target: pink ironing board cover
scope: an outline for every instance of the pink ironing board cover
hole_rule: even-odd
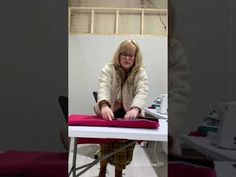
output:
[[[140,119],[126,120],[123,118],[115,119],[111,121],[104,120],[102,117],[95,115],[70,115],[68,125],[73,126],[93,126],[110,127],[114,127],[133,128],[138,128],[155,129],[159,127],[159,122],[145,119]]]
[[[179,162],[180,163],[169,163],[168,166],[168,177],[216,177],[216,174],[215,169],[208,168],[204,167],[196,166],[198,165],[192,165],[187,163],[183,163]]]
[[[5,151],[7,152],[0,153],[0,176],[13,176],[36,177],[53,177],[51,176],[61,177],[68,176],[67,170],[68,168],[68,153],[48,152],[24,151]]]
[[[154,129],[159,127],[159,123],[158,121],[154,121],[143,119],[128,120],[124,120],[123,118],[110,121],[105,120],[101,117],[96,115],[70,115],[69,118],[68,125],[71,126],[93,126],[110,127],[114,127],[133,128],[141,128]],[[79,138],[78,141],[79,144],[100,144],[116,142],[123,141],[119,139],[99,138]],[[138,143],[141,143],[143,141],[138,141]]]

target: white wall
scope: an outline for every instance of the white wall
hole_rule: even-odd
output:
[[[0,152],[12,150],[23,151],[33,151],[54,152],[65,151],[60,139],[60,131],[65,125],[64,117],[58,102],[58,96],[63,95],[67,96],[68,90],[68,74],[67,67],[68,63],[67,54],[67,26],[65,23],[67,19],[66,15],[67,2],[63,0],[38,1],[26,0],[22,1],[15,0],[11,1],[0,1],[0,13],[5,14],[10,11],[4,7],[12,6],[11,11],[7,16],[0,15],[2,28],[0,29],[2,49],[0,55],[1,60],[0,69],[0,78],[1,82],[0,95],[0,117],[1,121],[0,126]]]
[[[215,108],[216,104],[221,101],[227,101],[236,100],[236,84],[235,80],[236,74],[235,65],[236,67],[235,54],[233,48],[233,41],[235,41],[235,36],[233,32],[235,28],[235,20],[233,20],[233,15],[236,4],[236,1],[229,0],[225,0],[223,4],[221,0],[207,0],[202,3],[192,0],[171,0],[176,14],[176,32],[185,45],[185,49],[187,56],[190,71],[189,82],[191,87],[191,91],[189,99],[189,114],[187,117],[185,125],[183,129],[183,133],[188,133],[193,130],[196,130],[210,111]]]
[[[140,46],[144,59],[144,64],[146,68],[147,74],[149,78],[149,89],[150,87],[149,96],[147,101],[147,105],[150,105],[157,96],[162,93],[167,93],[167,36],[128,36],[124,35],[120,36],[106,35],[70,35],[69,38],[69,114],[93,114],[93,106],[95,102],[91,91],[97,90],[97,78],[103,66],[112,59],[113,55],[121,42],[126,39],[133,39],[137,41]]]

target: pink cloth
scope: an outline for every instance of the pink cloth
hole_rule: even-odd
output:
[[[157,121],[153,121],[145,119],[142,119],[126,120],[122,118],[120,119],[115,119],[111,121],[104,120],[102,117],[94,115],[70,115],[68,125],[73,126],[93,126],[110,127],[114,127],[133,128],[139,128],[154,129],[159,127],[159,122]]]
[[[43,152],[18,151],[5,151],[7,152],[0,153],[0,176],[15,176],[19,175],[29,177],[43,177],[52,176],[63,177],[68,176],[67,171],[68,173],[68,154],[66,153]]]
[[[168,177],[216,177],[216,173],[214,169],[203,167],[198,166],[189,164],[181,163],[169,163],[168,166]]]
[[[110,127],[114,127],[133,128],[143,128],[154,129],[159,127],[159,122],[155,121],[148,120],[144,119],[126,120],[122,119],[117,119],[110,121],[105,120],[101,117],[94,115],[70,115],[68,125],[73,126],[93,126]],[[121,139],[117,139],[99,138],[79,138],[78,141],[79,144],[102,144],[116,142],[122,141]],[[141,143],[143,141],[138,141],[138,143]]]

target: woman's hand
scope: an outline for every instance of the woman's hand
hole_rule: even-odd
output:
[[[111,121],[114,117],[114,115],[112,111],[108,106],[103,106],[105,107],[101,107],[101,114],[104,119],[107,120]]]
[[[124,117],[126,119],[134,119],[138,117],[140,110],[139,108],[135,107],[133,107],[130,111],[126,112],[126,113]]]

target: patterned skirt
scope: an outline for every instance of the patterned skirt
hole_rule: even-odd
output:
[[[115,154],[109,158],[108,157],[108,162],[112,165],[113,165],[117,168],[121,170],[125,169],[128,164],[132,161],[133,156],[133,152],[135,145],[136,144],[134,144],[123,150]],[[102,157],[107,154],[113,152],[119,148],[123,146],[129,142],[131,141],[127,141],[125,142],[118,142],[106,144],[100,144],[100,156]]]

